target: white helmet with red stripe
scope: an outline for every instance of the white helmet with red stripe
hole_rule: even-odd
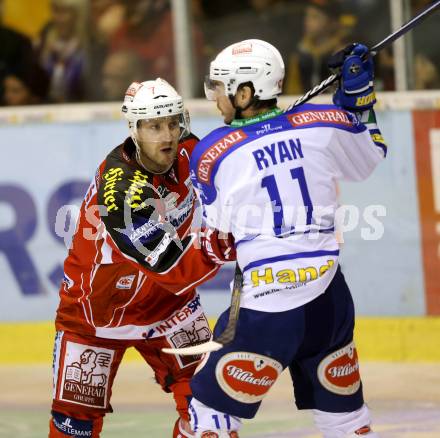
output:
[[[231,96],[235,95],[239,85],[248,82],[253,84],[255,91],[255,97],[259,100],[268,100],[276,98],[282,91],[282,86],[285,72],[284,63],[280,53],[273,45],[264,41],[256,39],[249,39],[231,45],[226,48],[211,62],[209,76],[205,82],[205,93],[208,100],[215,100],[215,95],[211,92],[215,87],[215,82],[220,82],[224,83],[226,95]]]
[[[127,89],[122,107],[122,111],[125,117],[129,122],[130,134],[134,140],[137,125],[137,121],[179,115],[182,132],[181,136],[189,134],[189,116],[183,105],[183,99],[169,83],[161,78],[143,82],[133,82]]]

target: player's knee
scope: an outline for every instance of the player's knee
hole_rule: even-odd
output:
[[[338,413],[333,413],[316,410],[313,411],[315,423],[317,427],[323,434],[325,438],[380,438],[370,428],[371,421],[369,411],[366,405],[363,405],[360,409],[352,412]]]
[[[241,426],[241,419],[237,417],[224,413],[208,407],[196,399],[192,398],[189,408],[190,422],[191,428],[194,432],[196,438],[238,438],[238,431]]]
[[[52,411],[52,416],[49,427],[49,438],[65,438],[66,436],[71,437],[82,437],[99,438],[102,429],[103,419],[101,418],[87,420],[75,418],[66,414]]]

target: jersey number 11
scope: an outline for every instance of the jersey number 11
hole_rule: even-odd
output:
[[[274,223],[274,232],[276,236],[282,235],[285,231],[283,206],[274,174],[265,176],[262,180],[261,186],[267,189],[273,207]],[[302,167],[299,167],[290,169],[291,176],[293,180],[297,180],[299,185],[306,213],[306,225],[310,225],[312,220],[313,207],[305,179],[304,171]],[[293,225],[291,229],[294,229]]]

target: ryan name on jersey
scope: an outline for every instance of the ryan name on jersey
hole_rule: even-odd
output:
[[[292,161],[300,158],[304,158],[301,142],[299,138],[291,139],[276,142],[262,147],[262,148],[254,150],[252,153],[256,162],[258,169],[262,170],[271,166],[283,163],[286,161]]]

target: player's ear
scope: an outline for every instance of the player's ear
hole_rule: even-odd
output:
[[[239,87],[236,94],[236,103],[238,107],[243,108],[247,108],[251,102],[253,97],[253,92],[252,88],[246,85]]]

